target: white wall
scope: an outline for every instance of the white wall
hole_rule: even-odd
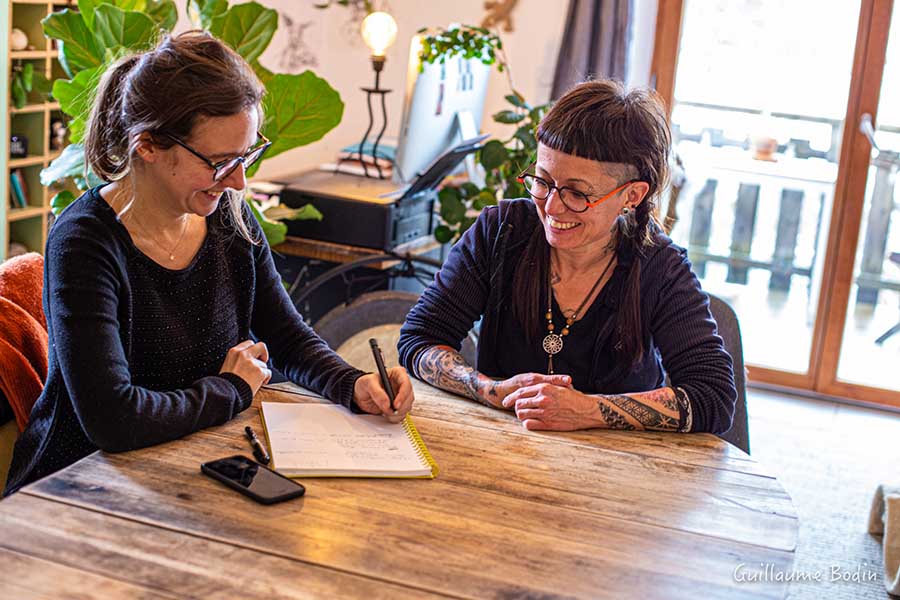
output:
[[[289,15],[295,23],[314,22],[302,35],[318,60],[318,66],[310,67],[316,74],[326,79],[340,94],[346,106],[342,122],[320,141],[266,160],[257,178],[275,178],[288,175],[332,160],[341,147],[359,141],[368,122],[364,92],[358,88],[374,84],[374,76],[366,47],[356,29],[349,30],[348,24],[352,11],[336,4],[327,9],[315,9],[312,1],[290,0],[262,0],[265,5]],[[517,89],[531,102],[543,102],[548,99],[568,2],[564,0],[520,0],[514,12],[514,33],[501,35]],[[410,38],[421,27],[446,26],[451,23],[479,25],[485,13],[482,0],[390,0],[386,6],[398,23],[399,30],[396,44],[388,51],[386,68],[382,75],[382,86],[394,90],[387,98],[388,128],[385,135],[396,137],[402,112],[403,92],[405,88]],[[489,116],[507,107],[504,97],[509,91],[506,76],[493,69],[481,130],[504,136],[512,134],[511,126],[496,125]],[[276,37],[260,61],[274,72],[289,72],[281,63],[288,45],[288,29],[282,19]],[[179,23],[178,30],[186,29],[184,20]]]

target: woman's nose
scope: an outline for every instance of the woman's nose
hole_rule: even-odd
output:
[[[228,175],[223,181],[223,182],[227,187],[236,191],[242,191],[246,186],[245,167],[242,161],[238,165],[233,172]]]
[[[560,189],[556,188],[552,188],[546,199],[544,208],[546,213],[551,214],[562,214],[568,209],[562,201]]]

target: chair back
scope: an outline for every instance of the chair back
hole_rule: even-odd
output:
[[[733,361],[735,385],[737,392],[737,396],[732,428],[719,436],[745,452],[750,453],[749,428],[746,400],[746,382],[740,326],[736,313],[728,303],[713,294],[708,294],[710,303],[710,311],[718,326],[718,334],[723,338],[725,350],[731,355]]]
[[[398,365],[397,345],[401,327],[407,315],[419,298],[418,294],[404,291],[377,291],[363,294],[350,303],[336,307],[319,319],[313,326],[316,332],[348,363],[361,370],[374,371],[375,365],[368,342],[371,337],[377,339],[384,355],[386,367]],[[470,365],[475,365],[475,342],[471,333],[462,343],[461,354]]]

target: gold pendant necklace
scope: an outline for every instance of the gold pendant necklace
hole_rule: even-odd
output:
[[[613,253],[600,275],[584,299],[571,316],[567,317],[564,326],[559,334],[555,333],[555,326],[553,322],[552,307],[553,295],[552,284],[552,269],[549,269],[551,275],[548,275],[548,306],[546,314],[548,334],[544,338],[542,344],[543,349],[548,355],[548,374],[553,375],[553,356],[563,350],[563,338],[569,333],[569,329],[578,318],[587,303],[605,277],[615,258],[615,254]]]
[[[185,217],[181,233],[175,244],[171,249],[167,249],[152,236],[147,228],[132,214],[132,217],[153,243],[167,254],[170,261],[175,261],[175,252],[183,239],[188,225],[189,217]]]

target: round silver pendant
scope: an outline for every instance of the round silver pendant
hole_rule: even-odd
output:
[[[554,333],[549,333],[543,340],[543,350],[550,355],[554,355],[560,352],[563,347],[563,341],[561,336]]]

